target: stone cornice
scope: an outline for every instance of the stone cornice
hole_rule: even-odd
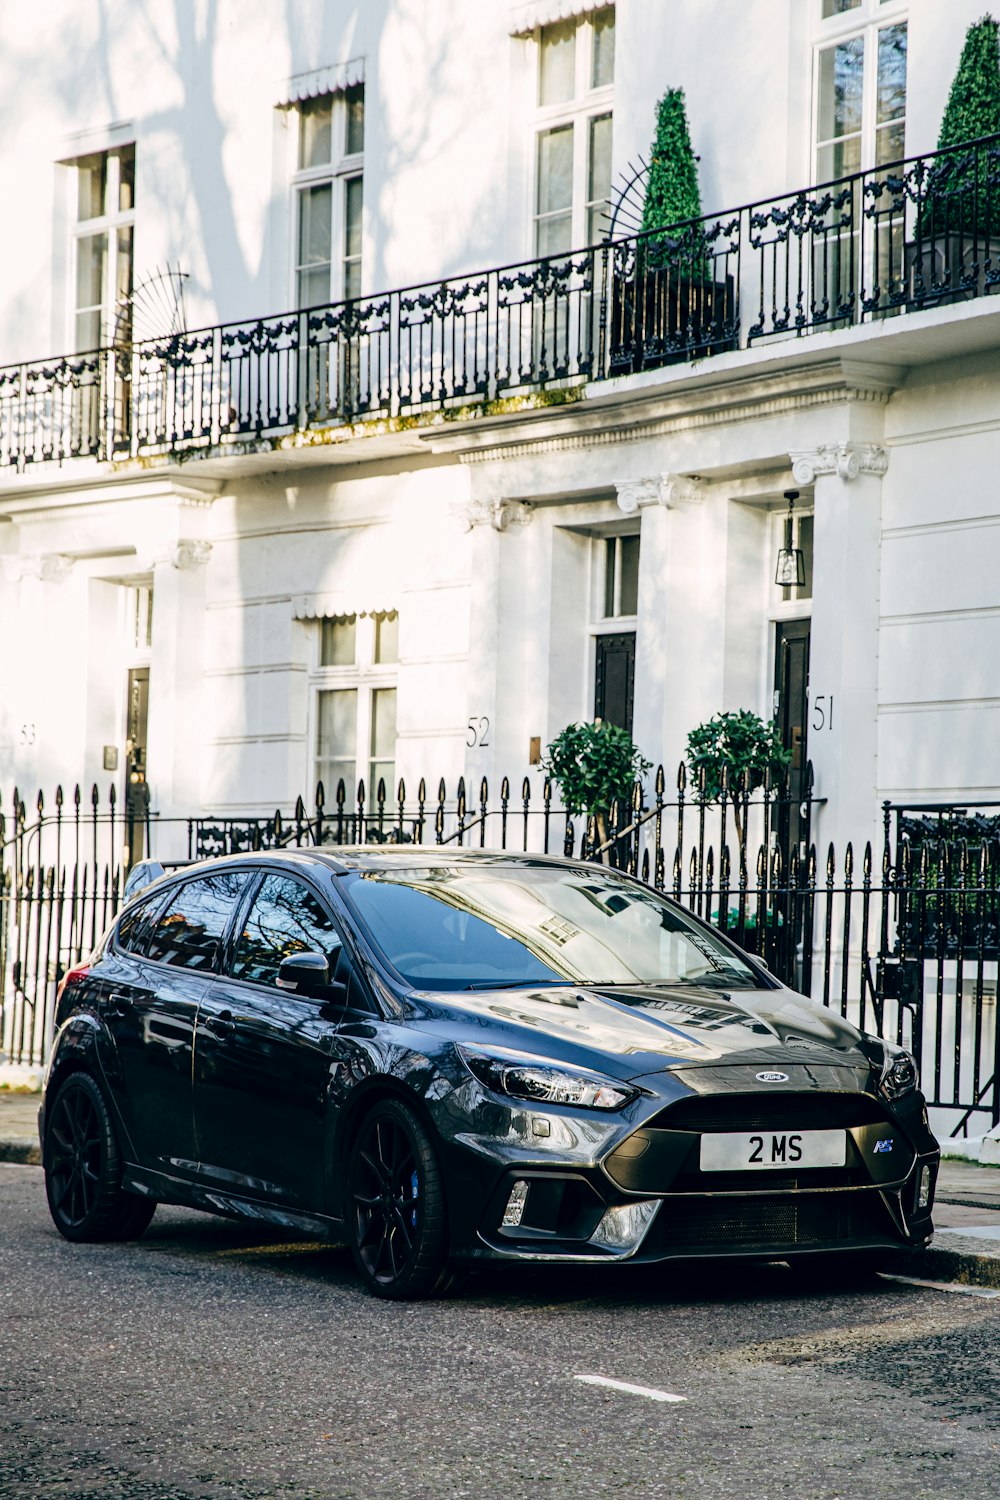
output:
[[[605,386],[590,386],[586,399],[548,410],[535,409],[493,421],[484,419],[473,429],[442,436],[437,430],[421,438],[436,451],[456,451],[462,464],[476,464],[614,445],[849,404],[884,406],[903,375],[887,366],[865,366],[860,362],[836,360],[795,370],[778,370],[750,376],[733,376],[721,383],[712,371],[694,386],[655,388],[624,383],[611,394]]]
[[[46,477],[43,483],[32,485],[19,483],[0,489],[0,510],[19,526],[63,519],[67,510],[78,513],[82,510],[93,516],[119,514],[123,503],[149,505],[164,502],[181,510],[210,508],[223,488],[217,481],[203,483],[168,473],[132,475],[102,473],[76,477],[76,472],[64,468],[56,478]]]
[[[793,478],[797,484],[805,486],[812,485],[818,477],[834,475],[845,481],[851,481],[863,473],[882,478],[888,467],[888,452],[881,445],[846,442],[845,443],[820,445],[814,449],[790,451]]]

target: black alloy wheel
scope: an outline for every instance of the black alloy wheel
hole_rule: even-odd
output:
[[[122,1160],[112,1121],[102,1093],[88,1073],[74,1072],[66,1079],[47,1108],[43,1154],[47,1197],[51,1216],[59,1232],[72,1242],[120,1241],[139,1237],[148,1225],[156,1209],[156,1201],[124,1191],[121,1186]]]
[[[356,1266],[370,1291],[389,1299],[419,1298],[443,1292],[451,1282],[448,1267],[445,1201],[439,1168],[426,1130],[410,1109],[399,1100],[384,1100],[365,1118],[354,1145],[349,1174],[349,1208],[351,1244]]]

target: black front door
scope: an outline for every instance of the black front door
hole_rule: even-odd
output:
[[[800,805],[808,790],[806,786],[810,621],[800,620],[779,623],[776,630],[775,682],[775,713],[783,744],[791,753],[788,783],[788,800],[779,807],[778,834],[783,854],[786,860],[807,835],[807,821],[802,814]]]
[[[636,634],[628,633],[600,635],[596,637],[596,657],[594,717],[631,731],[632,726],[636,646]]]
[[[142,859],[144,850],[144,830],[149,797],[147,774],[148,715],[149,699],[149,667],[129,669],[127,685],[125,814],[130,867]]]

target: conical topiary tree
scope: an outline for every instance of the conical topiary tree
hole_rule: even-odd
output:
[[[651,150],[651,159],[641,229],[649,230],[678,225],[701,216],[702,212],[697,173],[697,160],[693,152],[682,89],[669,89],[658,102],[656,113],[656,131]]]
[[[942,149],[985,136],[1000,134],[1000,24],[988,13],[969,27],[942,121],[938,145]]]
[[[993,153],[979,152],[977,170],[962,152],[934,164],[929,179],[918,230],[921,239],[951,230],[1000,236],[1000,156],[995,147]],[[942,121],[938,144],[939,150],[958,146],[982,137],[1000,134],[1000,24],[988,13],[969,27]]]
[[[651,158],[642,218],[642,231],[673,228],[701,218],[702,212],[696,158],[692,148],[683,89],[667,89],[657,105],[655,134],[651,149]],[[650,262],[663,264],[668,255],[676,262],[680,253],[688,263],[690,274],[700,275],[706,265],[700,225],[673,234],[652,236],[647,243]]]

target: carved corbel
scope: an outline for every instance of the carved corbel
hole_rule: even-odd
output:
[[[704,497],[704,485],[699,479],[683,475],[667,473],[661,475],[616,484],[618,508],[625,514],[631,515],[648,506],[658,505],[668,509],[685,508],[701,501]]]
[[[811,486],[818,477],[835,475],[847,483],[863,473],[881,477],[887,472],[888,454],[885,448],[878,445],[847,442],[838,444],[824,444],[809,450],[795,450],[790,452],[793,478],[798,485]]]
[[[454,513],[465,531],[471,531],[475,526],[488,525],[498,532],[503,532],[529,524],[532,518],[532,510],[529,504],[510,500],[480,500],[454,507]]]
[[[185,571],[190,571],[206,565],[210,557],[212,549],[211,543],[198,539],[182,539],[175,545],[170,559],[174,568]]]

